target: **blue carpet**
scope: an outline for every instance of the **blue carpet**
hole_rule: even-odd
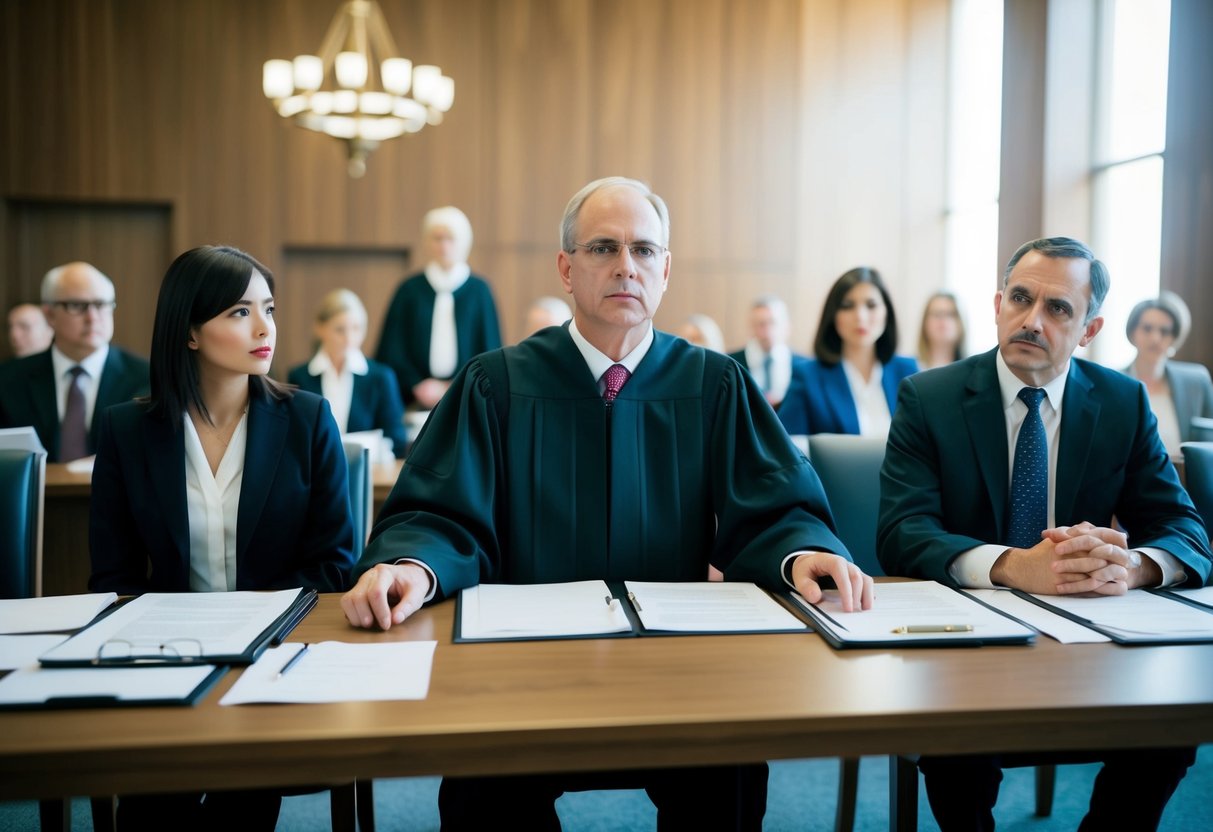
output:
[[[836,759],[781,761],[772,764],[768,809],[764,828],[770,832],[826,832],[833,829],[839,767]],[[996,812],[999,828],[1008,832],[1058,832],[1075,829],[1084,813],[1098,765],[1059,766],[1053,816],[1035,819],[1033,769],[1007,769]],[[556,804],[566,832],[628,832],[655,829],[655,811],[642,790],[570,793]],[[376,821],[381,832],[438,832],[437,778],[413,778],[375,781]],[[1213,829],[1213,746],[1206,745],[1168,806],[1160,829],[1168,832]],[[855,832],[875,832],[888,829],[887,757],[870,757],[862,761]],[[284,799],[278,832],[329,832],[328,794],[321,793]],[[24,832],[37,829],[37,805],[32,802],[0,803],[0,832]],[[92,827],[87,800],[74,800],[72,832],[88,832]],[[920,785],[919,828],[925,832],[936,829]]]

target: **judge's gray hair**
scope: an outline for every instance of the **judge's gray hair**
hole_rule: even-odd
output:
[[[1090,300],[1084,323],[1088,323],[1097,316],[1110,288],[1110,278],[1106,265],[1095,257],[1092,251],[1081,241],[1067,237],[1050,237],[1035,240],[1025,243],[1012,255],[1005,268],[1003,276],[1003,288],[1005,289],[1015,265],[1030,251],[1037,251],[1050,258],[1074,258],[1087,260],[1090,265]]]
[[[638,180],[619,176],[612,176],[599,179],[587,184],[572,197],[565,209],[560,228],[561,245],[564,252],[573,253],[576,245],[576,226],[580,211],[585,201],[598,190],[609,187],[630,187],[637,191],[653,206],[660,220],[662,239],[657,241],[664,247],[668,247],[670,232],[670,223],[668,210],[663,200],[650,189],[648,185]]]

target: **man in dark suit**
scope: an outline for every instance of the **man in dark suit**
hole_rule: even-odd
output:
[[[999,346],[996,350],[903,380],[882,469],[882,502],[877,534],[879,559],[889,574],[937,580],[954,586],[1015,588],[1041,594],[1121,594],[1137,586],[1201,586],[1209,576],[1211,557],[1204,529],[1164,450],[1142,385],[1116,372],[1071,356],[1077,346],[1090,344],[1103,326],[1098,311],[1109,287],[1106,269],[1081,242],[1067,238],[1047,238],[1024,244],[1009,261],[995,304]],[[1139,750],[1085,754],[1104,762],[1083,828],[1154,829],[1171,794],[1194,759],[1194,749]],[[1052,762],[1084,756],[1008,755],[920,759],[932,808],[942,829],[991,829],[1002,766]]]
[[[51,462],[68,461],[94,453],[96,417],[107,407],[148,393],[149,370],[147,361],[111,345],[115,292],[112,282],[91,264],[75,261],[48,271],[42,282],[43,311],[55,334],[51,349],[0,366],[0,427],[34,426]]]
[[[773,295],[757,297],[752,304],[750,314],[751,340],[740,350],[728,355],[748,369],[772,407],[777,409],[784,398],[792,379],[802,372],[809,361],[807,357],[793,353],[788,344],[790,323],[787,307],[783,300]]]

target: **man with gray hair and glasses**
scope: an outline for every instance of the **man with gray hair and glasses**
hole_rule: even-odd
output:
[[[1165,452],[1143,385],[1107,368],[1071,356],[1076,348],[1091,343],[1104,323],[1098,312],[1110,286],[1106,267],[1079,241],[1058,236],[1025,243],[1010,259],[994,301],[999,347],[984,354],[906,378],[901,384],[881,475],[881,508],[877,531],[878,556],[888,574],[936,580],[955,587],[1001,587],[1052,595],[1120,595],[1135,587],[1202,586],[1210,574],[1211,557],[1204,527]],[[1195,758],[1195,748],[1161,748],[1066,754],[1015,754],[920,758],[932,810],[943,831],[994,829],[993,810],[1003,767],[1074,761],[1103,761],[1082,829],[1155,829],[1168,799]]]
[[[116,294],[112,282],[94,266],[83,262],[73,262],[51,269],[43,278],[41,290],[42,308],[55,336],[50,349],[0,366],[0,428],[34,426],[51,462],[67,462],[94,453],[95,426],[99,414],[107,407],[149,392],[149,362],[111,344]]]
[[[821,482],[791,442],[752,379],[735,361],[654,329],[651,320],[667,287],[670,272],[669,217],[664,202],[639,181],[616,177],[591,182],[566,207],[556,262],[562,287],[573,299],[574,319],[565,326],[546,328],[518,345],[475,357],[455,379],[417,440],[355,573],[357,583],[341,602],[352,625],[390,629],[428,602],[443,600],[479,583],[541,583],[587,580],[704,581],[715,568],[727,580],[755,582],[770,589],[795,588],[813,602],[821,596],[820,579],[834,582],[848,611],[871,606],[873,582],[852,563],[834,532]],[[767,767],[762,764],[587,774],[553,773],[512,777],[446,778],[438,796],[444,830],[484,829],[506,822],[530,830],[560,829],[553,802],[566,790],[644,787],[657,807],[659,829],[760,829],[766,802]]]

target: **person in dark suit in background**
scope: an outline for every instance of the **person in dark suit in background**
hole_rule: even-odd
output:
[[[44,277],[41,288],[43,313],[54,332],[54,342],[46,351],[0,365],[0,427],[34,426],[51,462],[67,462],[94,453],[99,416],[107,407],[147,393],[149,373],[147,361],[111,344],[116,294],[112,282],[90,263],[74,262],[50,270]]]
[[[54,333],[49,324],[43,311],[39,305],[32,303],[17,303],[11,307],[7,316],[8,336],[14,359],[24,357],[45,351],[50,348]]]
[[[1202,586],[1210,574],[1211,556],[1203,525],[1166,455],[1142,385],[1113,370],[1071,357],[1076,346],[1089,344],[1104,324],[1098,312],[1110,285],[1106,269],[1081,242],[1068,238],[1048,238],[1025,243],[1007,263],[1002,290],[995,296],[998,348],[903,381],[881,473],[881,507],[877,532],[878,555],[887,574],[935,580],[958,587],[1006,587],[1044,594],[1121,594],[1134,587]],[[920,758],[930,804],[942,830],[991,830],[1002,767],[1081,760],[1103,760],[1083,829],[1155,829],[1168,799],[1195,758],[1195,749],[1129,749],[1080,755],[1011,754]]]
[[[112,407],[101,420],[90,507],[91,591],[120,593],[261,590],[307,587],[330,592],[344,589],[353,560],[353,534],[347,486],[347,463],[329,407],[324,398],[276,384],[267,376],[276,339],[272,274],[249,255],[232,248],[204,246],[181,254],[168,269],[159,293],[152,339],[151,394],[146,399]],[[278,793],[255,791],[121,798],[118,828],[153,829],[196,821],[200,828],[274,828],[280,804]]]
[[[346,289],[337,289],[327,294],[321,301],[315,321],[315,333],[319,346],[310,362],[292,368],[288,374],[288,381],[303,390],[323,396],[328,400],[335,420],[342,433],[380,429],[391,442],[394,456],[403,459],[407,450],[403,418],[403,405],[396,377],[388,366],[366,359],[361,349],[366,332],[367,318],[365,307],[356,294]]]
[[[451,378],[474,356],[502,345],[497,310],[487,281],[471,273],[467,261],[472,243],[472,228],[466,215],[453,205],[428,211],[423,221],[423,239],[428,262],[423,272],[407,278],[397,289],[386,313],[375,358],[395,370],[406,406],[431,410],[449,387]]]
[[[792,436],[822,433],[851,434],[885,437],[896,405],[897,387],[901,380],[919,369],[912,357],[894,355],[898,340],[896,317],[890,296],[877,270],[861,266],[844,273],[833,285],[825,302],[814,345],[816,359],[808,362],[794,377],[778,416]]]
[[[564,289],[574,298],[574,320],[563,327],[549,327],[513,346],[476,357],[459,375],[418,438],[357,569],[362,574],[341,604],[353,626],[390,628],[429,601],[453,597],[463,588],[482,583],[538,583],[593,579],[703,581],[714,566],[729,580],[756,581],[774,589],[794,586],[813,601],[820,597],[819,579],[832,577],[847,609],[871,606],[873,582],[845,557],[845,548],[834,534],[824,491],[808,460],[794,448],[751,378],[736,362],[653,329],[652,319],[670,278],[669,216],[663,201],[639,181],[616,177],[591,182],[570,200],[565,212],[557,266]],[[507,816],[519,829],[559,829],[554,802],[565,789],[645,787],[658,807],[659,829],[760,829],[766,802],[766,764],[598,774],[444,779],[438,798],[444,830],[489,828]]]
[[[1182,345],[1190,330],[1191,316],[1186,304],[1177,294],[1165,291],[1156,298],[1141,301],[1131,311],[1126,326],[1126,337],[1137,349],[1136,360],[1123,372],[1145,383],[1152,409],[1159,423],[1159,433],[1170,455],[1177,458],[1182,455],[1180,446],[1184,441],[1213,441],[1213,383],[1208,368],[1200,364],[1176,361],[1171,358]]]
[[[783,300],[773,295],[764,295],[755,299],[751,306],[749,320],[752,337],[743,348],[728,355],[746,368],[762,390],[769,404],[778,410],[794,377],[803,373],[809,358],[793,353],[788,344],[790,325],[788,309]]]

